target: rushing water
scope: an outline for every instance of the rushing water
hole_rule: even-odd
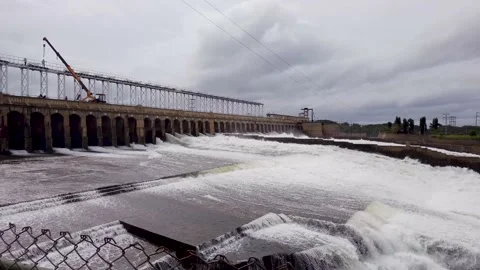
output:
[[[169,143],[147,147],[149,169],[154,169],[157,163],[163,169],[162,156],[168,158],[195,156],[195,166],[201,167],[202,161],[233,165],[213,170],[196,177],[189,177],[156,185],[127,194],[92,200],[98,211],[108,209],[100,202],[111,201],[112,207],[124,207],[122,202],[136,203],[139,208],[143,198],[148,198],[150,204],[144,209],[155,217],[155,199],[166,198],[184,205],[181,213],[171,213],[177,219],[185,218],[191,226],[177,229],[179,236],[183,230],[201,235],[208,225],[210,234],[218,227],[223,217],[234,216],[240,220],[250,220],[238,228],[231,227],[231,232],[217,233],[218,237],[199,245],[197,250],[207,258],[212,258],[217,254],[225,254],[230,260],[241,260],[253,256],[258,257],[272,255],[271,261],[289,262],[298,269],[480,269],[480,175],[467,169],[449,167],[435,168],[410,159],[400,160],[378,155],[319,145],[301,145],[243,139],[219,135],[214,137],[169,137]],[[121,218],[121,214],[131,216],[138,211],[130,204],[131,212],[124,210],[112,217]],[[80,203],[71,210],[61,212],[73,215],[80,210]],[[209,215],[202,217],[195,214],[201,210]],[[46,209],[42,214],[48,218]],[[151,228],[156,225],[149,220]],[[32,220],[36,212],[31,212]]]
[[[177,141],[189,149],[200,149],[209,155],[220,155],[244,161],[227,172],[206,175],[202,177],[145,190],[169,195],[180,200],[198,197],[210,199],[213,205],[234,211],[249,208],[269,209],[273,207],[276,211],[199,246],[199,250],[209,259],[218,254],[225,254],[233,260],[279,253],[276,259],[290,261],[299,269],[480,269],[480,178],[478,174],[461,168],[436,168],[421,164],[413,160],[400,160],[332,147],[300,145],[248,140],[222,136],[197,138],[185,137]]]

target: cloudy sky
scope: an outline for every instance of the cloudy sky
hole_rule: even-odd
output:
[[[302,107],[313,107],[317,118],[341,121],[369,123],[394,120],[395,115],[417,119],[424,115],[429,119],[448,113],[457,116],[457,124],[473,124],[476,111],[480,111],[480,4],[478,0],[404,0],[400,1],[380,0],[345,1],[277,0],[207,0],[284,60],[278,58],[234,25],[203,0],[146,0],[142,1],[112,0],[1,0],[0,17],[4,23],[0,24],[0,53],[36,59],[42,59],[42,37],[47,36],[74,66],[126,76],[141,80],[182,87],[196,91],[257,101],[265,104],[266,111],[296,115]],[[187,5],[183,1],[195,8],[265,59],[268,63],[230,37]],[[52,53],[47,51],[46,61],[57,61]]]

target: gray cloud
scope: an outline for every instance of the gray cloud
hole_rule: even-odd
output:
[[[468,0],[450,1],[416,1],[388,2],[377,0],[343,3],[325,3],[300,0],[294,2],[273,0],[224,1],[210,0],[235,21],[315,82],[311,82],[263,48],[201,1],[188,1],[232,34],[275,65],[279,71],[257,57],[179,1],[166,1],[150,0],[134,5],[128,0],[43,1],[17,0],[3,3],[0,16],[10,23],[0,25],[0,52],[39,59],[41,55],[41,37],[48,36],[73,65],[123,75],[141,80],[186,87],[192,90],[264,102],[267,110],[282,113],[297,114],[300,107],[314,107],[317,117],[345,121],[371,122],[392,120],[396,115],[415,118],[425,115],[430,119],[446,112],[457,115],[460,123],[472,123],[475,110],[480,110],[480,100],[477,96],[480,79],[480,37],[479,4]],[[56,61],[51,52],[47,51],[47,61]],[[12,84],[19,80],[12,78]],[[301,83],[296,83],[288,75]]]
[[[229,12],[232,18],[243,18],[249,31],[297,68],[314,80],[315,85],[265,51],[247,37],[243,36],[242,41],[247,40],[252,48],[273,62],[283,71],[301,82],[303,86],[293,82],[218,32],[213,29],[202,36],[195,60],[196,78],[199,88],[219,93],[234,94],[262,100],[269,105],[270,111],[296,113],[303,106],[314,107],[319,118],[329,117],[337,120],[366,122],[391,120],[395,115],[418,118],[423,115],[433,117],[445,112],[457,113],[460,118],[468,119],[467,114],[480,105],[479,99],[475,98],[479,77],[470,71],[480,68],[480,38],[477,34],[480,30],[479,20],[463,20],[453,27],[440,24],[415,40],[407,47],[399,47],[390,54],[371,57],[372,51],[362,55],[355,50],[355,43],[335,43],[320,34],[300,17],[275,1],[262,2],[249,0],[248,5],[257,5],[256,14],[249,14],[253,20],[245,20],[248,9],[245,4],[232,8]],[[385,46],[395,47],[395,44],[376,44],[380,47]],[[218,55],[222,56],[221,61],[212,62]],[[223,55],[222,48],[226,48],[227,54]]]

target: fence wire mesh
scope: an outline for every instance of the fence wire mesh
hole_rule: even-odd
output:
[[[23,270],[66,269],[146,269],[171,270],[193,269],[197,270],[212,269],[263,269],[268,270],[259,258],[252,257],[245,261],[238,263],[232,263],[225,256],[219,255],[210,260],[206,260],[194,250],[188,251],[174,252],[164,247],[152,248],[138,242],[132,243],[118,243],[112,238],[94,239],[88,235],[73,236],[68,232],[60,232],[58,237],[53,237],[51,231],[47,229],[43,229],[35,235],[31,227],[18,228],[13,224],[9,224],[8,228],[0,230],[0,270],[8,269]],[[274,265],[270,269],[291,269],[290,264]]]

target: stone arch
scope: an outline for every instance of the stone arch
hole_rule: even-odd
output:
[[[165,129],[166,133],[173,134],[173,124],[171,120],[167,118],[164,120],[165,124]]]
[[[153,137],[152,122],[150,118],[146,117],[145,119],[144,117],[144,133],[145,143],[147,144],[151,144],[154,142]]]
[[[109,117],[105,115],[101,117],[101,121],[102,139],[102,145],[105,146],[111,146],[113,145],[112,138],[112,123],[110,117]]]
[[[173,126],[175,134],[176,133],[181,134],[181,122],[177,119],[176,118],[173,122]]]
[[[86,116],[87,135],[88,141],[88,145],[91,146],[96,146],[98,145],[97,126],[97,120],[95,116],[91,114],[90,114]]]
[[[230,122],[226,122],[225,125],[225,131],[226,133],[230,133],[231,131],[231,127]]]
[[[236,124],[235,122],[235,130],[237,133],[241,133],[242,132],[241,128],[241,124],[237,122]]]
[[[44,116],[42,113],[38,112],[33,112],[30,116],[30,124],[31,134],[32,146],[32,150],[46,150],[46,146],[45,125],[45,121]]]
[[[79,115],[75,114],[71,114],[70,116],[69,114],[70,135],[71,141],[71,148],[81,148],[83,147],[82,140],[82,133],[81,118]]]
[[[211,129],[209,121],[205,121],[205,133],[207,134],[211,134]]]
[[[185,120],[185,118],[182,122],[182,128],[183,134],[191,134],[191,133],[188,120]]]
[[[214,131],[215,133],[219,133],[220,131],[219,123],[216,121],[214,121]]]
[[[126,145],[125,132],[125,119],[119,116],[115,118],[115,125],[117,141],[117,145],[119,146]]]
[[[220,122],[219,127],[219,132],[221,133],[225,133],[225,126],[224,122]]]
[[[162,127],[162,120],[158,118],[156,118],[154,124],[155,134],[155,138],[159,138],[161,140],[165,140]]]
[[[132,117],[129,117],[128,119],[128,123],[129,135],[130,143],[138,143],[137,127],[136,118]]]
[[[23,114],[17,111],[10,111],[7,115],[8,138],[9,145],[9,149],[20,150],[25,149],[25,118]]]
[[[51,130],[52,142],[52,146],[58,148],[64,148],[65,146],[65,139],[64,122],[64,118],[62,114],[58,113],[55,113],[51,115]]]
[[[256,122],[255,127],[256,132],[260,133],[261,132],[260,125],[261,124],[257,123]]]
[[[191,120],[190,123],[190,127],[191,135],[196,136],[198,136],[196,125],[194,120]]]
[[[205,133],[204,124],[200,119],[197,124],[198,124],[198,132],[202,134]]]
[[[250,123],[250,130],[251,132],[255,132],[255,124],[254,123]]]

